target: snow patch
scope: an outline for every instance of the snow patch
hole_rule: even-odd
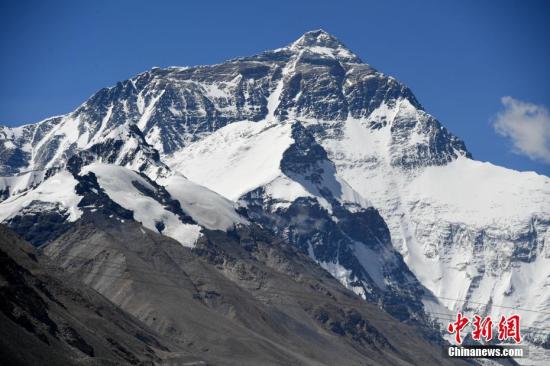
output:
[[[134,186],[133,182],[136,182],[150,190],[154,191],[155,189],[149,182],[137,173],[133,171],[119,166],[100,163],[93,163],[83,168],[80,173],[82,176],[92,171],[96,176],[100,185],[111,199],[121,206],[129,210],[133,211],[135,220],[142,223],[145,227],[153,231],[157,231],[157,223],[162,223],[165,227],[162,234],[173,238],[185,246],[192,247],[200,235],[201,226],[183,223],[177,215],[167,210],[161,203],[150,197],[146,196]]]
[[[245,224],[249,223],[235,211],[235,204],[222,196],[202,186],[193,183],[181,175],[174,175],[159,180],[159,184],[163,185],[173,198],[178,200],[181,204],[183,210],[188,214],[200,225],[212,230],[221,230],[226,231],[239,224]]]
[[[17,213],[35,201],[49,203],[60,204],[66,211],[69,214],[68,221],[73,222],[77,220],[81,217],[82,211],[77,207],[82,197],[77,195],[75,191],[75,187],[78,183],[71,173],[66,171],[62,171],[45,180],[44,182],[34,189],[11,197],[0,203],[0,222],[3,222],[17,215]]]
[[[138,128],[143,132],[145,128],[154,111],[155,111],[155,107],[157,103],[164,93],[163,89],[158,95],[154,96],[148,105],[144,109],[144,101],[140,101],[138,97],[138,110],[143,110],[142,114],[137,124]]]
[[[39,184],[44,180],[46,171],[41,170],[31,171],[12,176],[0,177],[0,191],[8,191],[8,196],[12,196],[23,192],[34,187]]]
[[[354,292],[365,300],[366,296],[362,287],[351,286],[352,283],[357,282],[357,278],[351,276],[351,271],[336,262],[317,262],[321,267],[330,273],[330,274],[347,288]]]

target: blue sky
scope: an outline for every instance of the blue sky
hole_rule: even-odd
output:
[[[550,106],[550,1],[518,1],[395,1],[212,1],[191,2],[177,1],[19,1],[2,0],[0,4],[0,124],[15,126],[71,111],[101,87],[108,86],[155,66],[211,64],[288,44],[308,30],[322,28],[336,36],[366,62],[387,74],[393,75],[411,88],[425,108],[454,133],[463,139],[475,158],[520,170],[532,170],[550,176],[550,162],[544,159],[550,136],[541,139],[543,146],[533,147],[532,139],[541,144],[540,135],[550,134],[547,110]],[[519,108],[504,111],[501,97],[511,96]],[[529,137],[521,132],[535,125]],[[538,108],[534,119],[530,104]],[[522,116],[532,119],[522,124]],[[498,119],[500,127],[496,131],[494,125]]]

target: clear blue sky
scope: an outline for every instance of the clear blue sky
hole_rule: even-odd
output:
[[[465,141],[475,158],[521,170],[534,170],[550,176],[550,166],[511,152],[511,142],[495,133],[490,121],[502,107],[500,97],[507,96],[550,108],[550,1],[444,1],[279,1],[115,1],[19,1],[1,0],[0,5],[0,124],[15,126],[71,111],[101,87],[108,86],[155,66],[210,64],[286,45],[308,30],[322,28],[335,35],[366,62],[407,84],[429,112]]]

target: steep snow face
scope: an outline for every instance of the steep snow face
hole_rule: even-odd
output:
[[[550,321],[550,293],[546,290],[550,283],[550,179],[534,173],[523,173],[464,158],[460,158],[444,166],[427,168],[403,185],[403,204],[408,213],[414,242],[408,243],[406,259],[412,269],[426,286],[438,296],[453,299],[470,299],[477,302],[536,310],[520,312],[526,324],[536,327]],[[503,309],[489,308],[468,304],[469,308],[478,307],[496,316]],[[445,304],[454,309],[460,309],[464,305],[460,301],[446,300]]]
[[[270,199],[279,202],[279,207],[287,206],[299,197],[314,197],[327,209],[331,209],[325,193],[320,192],[320,188],[327,190],[336,199],[343,203],[357,204],[368,208],[368,201],[355,192],[343,179],[335,175],[334,165],[326,159],[326,155],[312,158],[311,166],[302,166],[305,164],[294,164],[292,160],[293,154],[307,154],[309,147],[299,146],[299,135],[296,131],[297,124],[292,122],[274,123],[268,121],[256,122],[242,121],[226,126],[175,154],[166,160],[172,170],[180,172],[191,180],[235,201],[250,191],[263,187]],[[315,143],[311,136],[311,140],[304,143]]]
[[[75,187],[78,182],[74,178],[69,172],[64,171],[58,173],[47,179],[37,187],[29,192],[21,194],[17,194],[0,203],[0,222],[8,221],[17,215],[30,210],[40,212],[42,208],[47,208],[55,206],[59,210],[66,216],[68,221],[72,222],[77,220],[81,216],[82,212],[78,207],[81,197],[76,194]]]
[[[260,186],[270,183],[281,175],[280,164],[283,154],[293,141],[291,135],[291,123],[277,124],[265,122],[258,123],[246,121],[234,123],[218,130],[209,136],[193,144],[166,160],[168,165],[174,170],[180,172],[194,182],[207,187],[232,200],[236,200],[244,194]]]
[[[470,159],[460,143],[447,137],[446,132],[430,126],[430,119],[423,111],[416,111],[407,101],[397,101],[393,106],[383,105],[365,119],[352,119],[337,123],[310,121],[309,129],[317,131],[319,123],[325,128],[316,136],[336,165],[338,173],[358,192],[369,199],[380,211],[390,229],[393,243],[417,278],[450,310],[478,311],[496,316],[509,310],[500,306],[534,310],[530,311],[517,310],[523,317],[525,326],[546,327],[550,320],[550,293],[547,289],[550,284],[550,178],[531,173],[521,173]],[[540,342],[547,336],[532,330],[527,337]]]
[[[180,202],[183,210],[190,216],[200,225],[208,229],[226,231],[233,228],[237,225],[245,225],[249,223],[248,221],[237,213],[235,203],[208,189],[192,182],[180,175],[175,174],[165,178],[160,179],[158,183],[164,186],[173,198]]]
[[[489,225],[501,226],[520,222],[526,218],[535,217],[543,217],[550,208],[550,178],[531,172],[522,173],[486,163],[464,158],[460,158],[444,166],[427,168],[413,178],[407,186],[407,204],[413,208],[419,200],[433,207],[436,211],[444,212],[450,222],[464,223],[474,227],[485,227]]]
[[[165,202],[158,201],[153,193],[158,190],[149,181],[135,172],[118,166],[99,163],[93,163],[83,168],[80,174],[85,175],[90,172],[94,173],[97,178],[99,185],[112,200],[124,208],[132,211],[135,220],[142,223],[146,227],[152,230],[161,232],[165,235],[169,236],[183,244],[181,245],[192,247],[200,235],[201,226],[185,223],[178,215],[167,207]]]

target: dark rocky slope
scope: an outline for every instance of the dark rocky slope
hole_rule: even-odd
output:
[[[160,360],[159,354],[174,348],[169,342],[160,341],[158,336],[134,318],[119,309],[101,295],[76,280],[69,278],[59,270],[46,258],[42,256],[29,244],[25,242],[4,226],[0,226],[0,364],[5,365],[88,365],[93,360],[95,365],[152,365],[154,361]]]
[[[212,364],[231,365],[398,365],[449,364],[452,360],[443,358],[442,345],[424,340],[435,335],[421,325],[400,323],[374,305],[367,303],[348,290],[305,255],[256,226],[240,227],[231,232],[206,231],[194,249],[185,248],[175,241],[145,229],[135,222],[110,220],[101,215],[87,214],[62,236],[45,247],[44,251],[63,268],[76,276],[111,300],[115,304],[182,348],[184,354],[203,359]]]

